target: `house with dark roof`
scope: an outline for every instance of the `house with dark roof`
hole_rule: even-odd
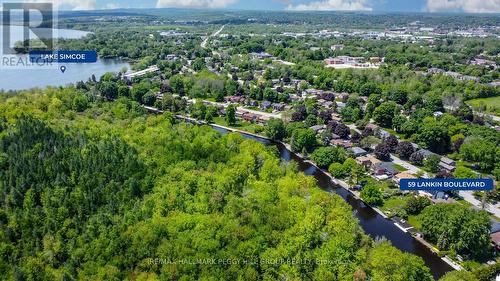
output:
[[[326,127],[326,125],[316,125],[309,127],[314,131],[316,132],[314,133],[319,133],[323,131]]]
[[[427,159],[429,156],[434,155],[438,155],[428,150],[424,149],[420,149],[418,152],[422,155],[424,159]]]
[[[348,149],[352,151],[355,157],[364,156],[364,155],[368,154],[368,152],[362,148],[360,147],[351,147],[353,148]]]
[[[263,110],[265,110],[271,108],[272,103],[268,101],[263,101],[261,104],[260,108]]]
[[[356,162],[361,165],[365,166],[366,168],[371,169],[372,166],[382,162],[380,160],[371,155],[366,155],[368,156],[364,156],[356,157]]]
[[[376,176],[385,175],[386,175],[389,177],[391,177],[399,173],[399,169],[398,171],[394,166],[392,162],[380,162],[380,163],[373,165],[371,168],[372,173]]]

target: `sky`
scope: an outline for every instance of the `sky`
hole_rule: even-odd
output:
[[[105,9],[128,8],[172,8],[223,9],[272,10],[313,11],[358,11],[393,12],[397,11],[412,12],[456,12],[479,13],[500,13],[500,0],[0,0],[0,3],[5,2],[48,2],[52,1],[59,9],[68,10],[84,10]]]

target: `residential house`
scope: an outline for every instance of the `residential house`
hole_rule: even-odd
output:
[[[356,162],[361,165],[365,166],[366,168],[371,169],[372,166],[383,162],[371,155],[366,155],[368,156],[364,156],[356,157]]]
[[[368,154],[368,152],[360,147],[353,147],[349,149],[353,152],[353,153],[355,157],[364,156]]]
[[[347,106],[346,105],[344,102],[338,102],[337,100],[336,104],[338,109],[341,109]]]
[[[425,191],[428,192],[431,196],[430,200],[431,198],[432,203],[436,204],[439,203],[446,203],[450,204],[451,203],[455,203],[456,201],[450,198],[448,193],[447,193],[444,191],[431,190],[429,191]]]
[[[382,162],[372,166],[371,169],[372,172],[375,176],[380,175],[386,175],[389,177],[391,177],[399,173],[399,172],[394,166],[392,162]]]
[[[261,104],[260,108],[262,109],[260,110],[266,110],[270,108],[271,108],[272,103],[268,101],[263,101]]]
[[[453,160],[447,157],[442,157],[441,160],[442,163],[452,166],[455,166],[456,164],[457,163]]]
[[[309,127],[317,134],[323,131],[324,131],[324,130],[326,127],[326,125],[316,125]]]
[[[492,220],[492,225],[490,231],[490,237],[492,245],[498,251],[500,251],[500,223],[495,220]]]
[[[346,148],[348,148],[352,147],[352,142],[351,142],[348,140],[336,139],[332,139],[330,142],[331,145],[334,146],[338,146]]]
[[[427,159],[429,156],[434,155],[438,155],[428,150],[424,149],[421,149],[417,152],[419,153],[424,157],[422,158]]]
[[[455,170],[455,165],[456,165],[455,161],[447,157],[441,157],[441,159],[439,165],[442,169],[446,170],[446,171],[451,173],[452,172]]]
[[[385,139],[389,137],[390,136],[392,135],[390,133],[386,131],[381,129],[382,130],[378,130],[378,135],[381,139]]]
[[[403,179],[414,179],[418,178],[414,175],[407,172],[402,172],[393,176],[393,181],[399,184],[400,180]]]
[[[253,107],[257,107],[258,106],[258,102],[254,100],[248,99],[246,100],[245,101],[245,105]]]
[[[278,111],[283,111],[285,108],[286,104],[282,103],[276,103],[272,104],[272,106],[273,110]]]
[[[331,45],[331,50],[335,51],[339,50],[343,50],[345,46],[342,44],[334,44],[336,45]]]
[[[437,118],[442,116],[443,114],[443,112],[439,111],[435,111],[434,113],[433,111],[433,116]]]
[[[241,118],[246,121],[249,122],[253,122],[257,120],[258,118],[259,117],[255,114],[249,113],[250,112],[247,112],[243,113]]]
[[[368,124],[364,127],[367,128],[372,129],[373,132],[376,132],[379,128],[379,126],[375,124],[371,123]]]
[[[271,54],[264,52],[257,53],[253,52],[254,53],[250,53],[250,56],[254,58],[255,59],[260,59],[273,58],[273,56]]]

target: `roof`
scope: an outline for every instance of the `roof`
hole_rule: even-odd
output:
[[[425,158],[427,158],[429,156],[434,155],[438,155],[428,150],[424,149],[420,149],[418,152]]]
[[[491,234],[490,237],[493,242],[497,245],[499,245],[500,243],[500,232],[498,232]]]
[[[368,152],[360,147],[353,147],[349,149],[356,155],[366,154]]]
[[[391,174],[396,174],[400,172],[394,167],[394,166],[392,162],[381,162],[373,165],[377,169],[383,169],[387,172]]]
[[[492,233],[500,232],[500,222],[499,222],[495,220],[491,220],[492,224],[490,231]]]
[[[365,155],[367,156],[362,156],[356,157],[356,160],[362,163],[366,161],[368,161],[372,164],[370,165],[374,165],[383,162],[378,159],[374,157],[371,155]]]
[[[407,172],[402,172],[394,176],[395,178],[402,179],[414,179],[418,178],[414,175]]]
[[[439,167],[443,168],[448,171],[454,171],[455,169],[455,167],[451,165],[449,165],[443,162],[439,162]]]
[[[455,165],[455,161],[447,157],[442,157],[441,160],[441,162],[445,163],[445,164],[453,166]]]
[[[369,128],[373,130],[378,129],[379,127],[378,125],[371,123],[370,123],[366,125],[365,128]]]

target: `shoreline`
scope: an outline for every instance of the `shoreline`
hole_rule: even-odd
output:
[[[439,256],[439,250],[437,249],[424,239],[406,230],[399,225],[397,221],[389,217],[382,211],[379,208],[372,206],[360,198],[360,193],[351,189],[349,184],[342,180],[334,178],[329,172],[319,167],[311,160],[305,158],[302,154],[293,152],[290,145],[282,141],[275,141],[267,137],[257,134],[233,128],[213,123],[210,123],[182,115],[177,114],[173,117],[198,125],[205,125],[226,130],[232,132],[243,134],[273,142],[284,146],[290,154],[293,154],[303,161],[308,163],[328,177],[332,183],[347,191],[355,198],[361,201],[373,210],[383,218],[392,222],[404,234],[408,234],[431,251],[434,254]],[[463,267],[456,263],[447,256],[439,258],[455,270],[463,270]],[[154,107],[142,106],[146,109],[155,113],[163,113],[165,112]]]

